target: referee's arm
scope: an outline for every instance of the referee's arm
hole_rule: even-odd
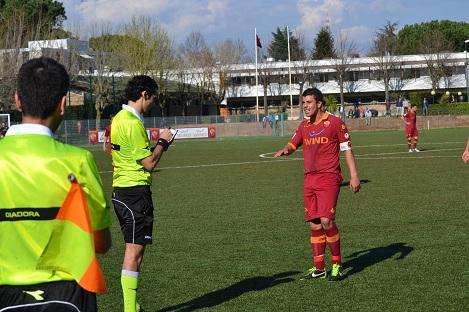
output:
[[[164,147],[161,145],[157,144],[152,154],[149,156],[141,160],[140,161],[143,166],[146,170],[151,171],[156,167],[164,151]],[[160,134],[160,138],[165,140],[168,142],[172,139],[172,135],[169,129],[164,129]]]

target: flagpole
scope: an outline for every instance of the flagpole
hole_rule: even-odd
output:
[[[287,32],[287,36],[288,54],[288,66],[289,80],[289,84],[290,102],[291,110],[290,117],[293,117],[293,109],[292,90],[292,86],[291,67],[291,62],[290,43],[289,28],[290,27],[286,26]]]
[[[256,91],[256,121],[259,122],[259,108],[258,89],[258,62],[257,43],[257,29],[255,28],[254,44],[255,50],[255,73]]]

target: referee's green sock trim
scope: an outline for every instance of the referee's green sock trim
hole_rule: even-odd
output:
[[[137,312],[137,304],[136,299],[138,284],[138,277],[139,273],[134,271],[122,270],[121,277],[121,283],[123,292],[124,306],[124,312]]]

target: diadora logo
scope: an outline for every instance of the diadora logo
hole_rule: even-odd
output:
[[[15,212],[5,212],[5,217],[8,218],[13,218],[30,217],[39,218],[40,216],[40,214],[36,211],[19,211]]]
[[[44,300],[44,291],[40,290],[35,290],[37,291],[24,291],[22,292],[32,296],[35,300],[40,301]]]
[[[325,137],[315,137],[311,138],[305,139],[305,145],[325,144],[329,142],[329,138]]]

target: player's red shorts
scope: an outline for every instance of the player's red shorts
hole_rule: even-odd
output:
[[[418,134],[418,129],[415,127],[411,127],[413,128],[407,128],[405,129],[405,133],[407,138],[418,138],[419,132]]]
[[[318,174],[306,174],[304,180],[304,191],[305,221],[311,221],[316,218],[325,217],[333,220],[335,219],[336,205],[340,190],[340,185],[343,180],[341,174],[331,173],[322,173]]]

